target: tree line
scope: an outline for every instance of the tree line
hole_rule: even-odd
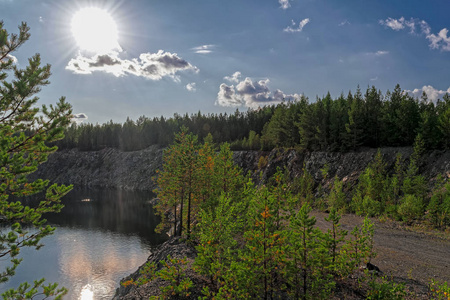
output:
[[[349,92],[347,96],[341,95],[334,100],[329,93],[313,102],[303,96],[299,99],[244,112],[237,111],[232,114],[187,114],[183,116],[176,114],[171,118],[160,117],[150,118],[143,116],[134,121],[129,118],[122,124],[111,121],[104,124],[74,124],[65,131],[65,139],[56,143],[61,149],[77,148],[83,151],[98,150],[107,147],[117,148],[126,151],[140,150],[153,145],[167,146],[174,141],[175,135],[183,125],[203,141],[210,133],[216,143],[229,142],[232,150],[270,150],[276,147],[294,147],[302,150],[315,151],[347,151],[363,147],[412,146],[417,135],[422,135],[426,149],[450,149],[450,94],[435,102],[429,101],[425,92],[419,100],[406,93],[397,85],[393,91],[383,94],[373,86],[368,88],[363,95],[359,87],[355,93]]]

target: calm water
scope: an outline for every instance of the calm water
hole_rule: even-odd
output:
[[[46,282],[56,282],[69,289],[69,293],[64,299],[111,299],[119,283],[120,279],[135,271],[139,265],[145,262],[151,248],[165,241],[167,237],[153,233],[159,221],[154,215],[152,206],[148,202],[154,196],[150,193],[113,190],[77,190],[69,193],[63,200],[65,207],[61,213],[46,216],[50,223],[57,226],[56,233],[41,240],[45,246],[38,251],[31,249],[23,249],[20,256],[24,259],[11,281],[5,284],[0,284],[0,290],[3,291],[11,287],[17,287],[19,283],[26,281],[31,282],[36,279],[46,278]]]

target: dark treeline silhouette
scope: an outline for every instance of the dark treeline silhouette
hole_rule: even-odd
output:
[[[100,125],[87,124],[73,125],[66,130],[66,138],[58,143],[59,148],[78,148],[82,150],[97,150],[107,147],[117,148],[126,151],[140,150],[152,145],[166,146],[172,143],[176,132],[184,125],[202,140],[210,133],[215,143],[230,142],[232,150],[250,149],[257,150],[268,150],[278,147],[292,147],[312,151],[344,151],[353,150],[361,147],[412,146],[417,135],[421,135],[427,149],[450,149],[450,94],[445,94],[442,99],[435,102],[429,101],[425,92],[419,100],[407,94],[397,85],[393,91],[383,94],[373,86],[368,88],[363,95],[359,87],[355,93],[342,94],[336,99],[332,99],[329,93],[323,98],[317,98],[315,102],[311,102],[305,97],[291,101],[244,112],[237,111],[233,114],[196,114],[183,116],[176,114],[171,118],[160,117],[151,119],[144,116],[135,121],[128,118],[124,124],[110,122]]]

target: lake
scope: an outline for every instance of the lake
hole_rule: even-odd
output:
[[[49,223],[57,227],[56,233],[41,240],[45,246],[37,251],[33,249],[23,249],[20,255],[24,260],[19,266],[12,280],[0,286],[1,291],[17,286],[22,282],[27,281],[31,283],[35,280],[44,277],[48,283],[56,282],[70,290],[65,299],[80,299],[84,300],[99,299],[112,299],[120,279],[135,271],[139,266],[145,262],[152,248],[167,240],[167,236],[154,233],[154,229],[159,222],[149,201],[155,196],[149,192],[134,192],[118,190],[73,190],[62,200],[65,205],[60,214],[50,214],[45,216]]]

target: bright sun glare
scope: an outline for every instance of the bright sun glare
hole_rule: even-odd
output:
[[[88,285],[84,286],[81,292],[79,300],[93,300],[94,298],[94,294],[92,290],[91,291],[91,287],[88,283]]]
[[[118,42],[118,36],[116,23],[107,11],[96,7],[90,7],[88,8],[84,8],[75,13],[72,19],[71,26],[72,32],[78,45],[81,49],[100,54],[107,53],[111,51],[120,49]]]

